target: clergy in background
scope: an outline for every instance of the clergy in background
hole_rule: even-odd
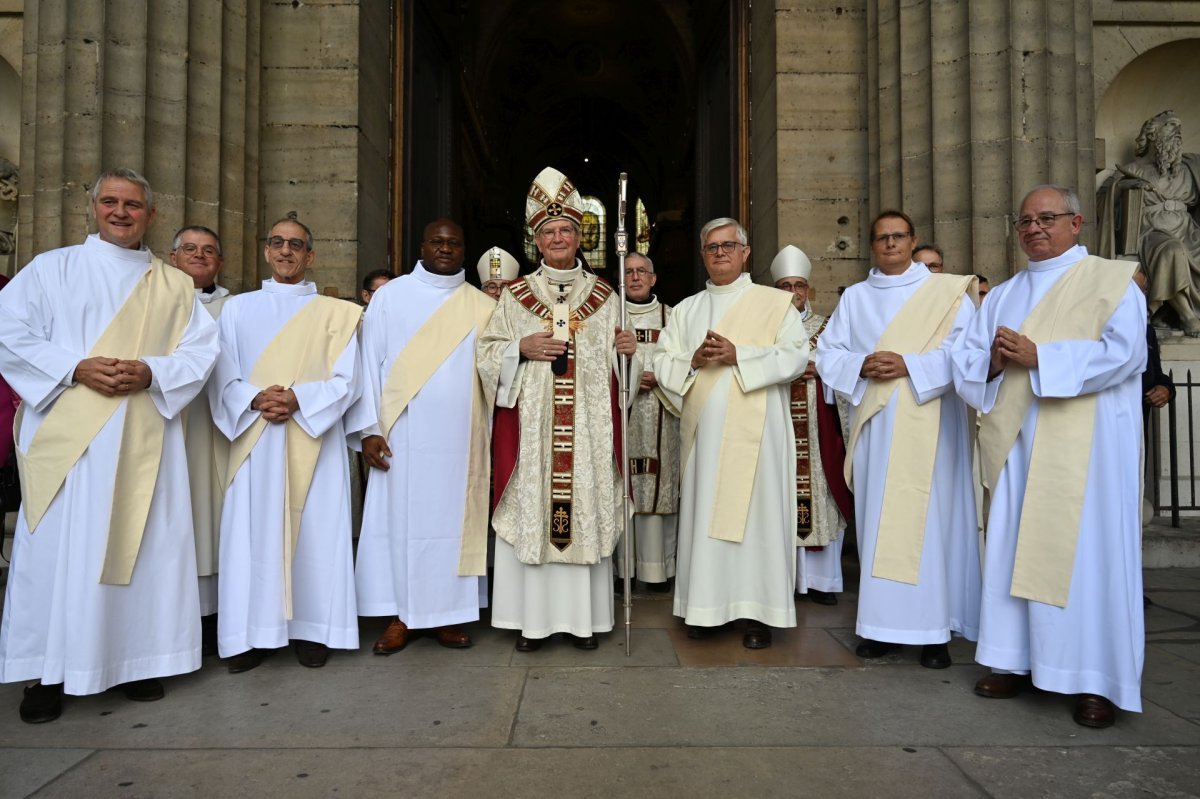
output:
[[[611,631],[614,622],[613,573],[611,557],[622,529],[620,488],[614,442],[614,352],[632,356],[637,348],[633,334],[616,330],[620,320],[619,299],[607,283],[584,269],[579,250],[583,209],[579,191],[566,176],[549,166],[536,176],[526,200],[526,219],[543,258],[537,271],[508,285],[480,341],[477,363],[484,390],[495,406],[494,514],[491,522],[496,532],[492,625],[519,631],[517,651],[534,651],[553,633],[567,633],[579,649],[598,647],[596,633]]]
[[[952,665],[947,645],[953,632],[974,640],[977,635],[981,576],[971,463],[970,424],[966,407],[953,390],[949,350],[970,321],[975,308],[973,277],[930,273],[924,264],[913,261],[914,231],[911,220],[900,211],[884,211],[872,222],[870,243],[874,264],[866,280],[846,289],[817,344],[817,370],[827,388],[846,397],[852,409],[844,475],[853,493],[861,566],[857,632],[864,640],[855,650],[860,658],[879,658],[901,644],[923,645],[920,664],[931,669]]]
[[[437,642],[446,647],[469,647],[472,639],[457,625],[477,620],[486,602],[487,521],[490,480],[490,416],[475,367],[476,342],[497,304],[465,280],[463,231],[457,223],[441,218],[424,227],[420,258],[410,274],[398,277],[376,293],[364,318],[361,347],[363,395],[347,416],[347,429],[361,434],[361,447],[370,469],[355,572],[359,615],[393,617],[372,651],[382,656],[398,652],[423,630],[432,630]]]
[[[745,268],[751,254],[746,232],[735,219],[717,218],[704,225],[700,233],[701,254],[709,277],[705,290],[684,300],[676,307],[660,337],[653,365],[658,384],[666,391],[682,396],[681,443],[682,480],[674,614],[684,618],[690,638],[699,638],[734,619],[748,619],[742,642],[749,649],[771,646],[773,627],[795,627],[794,585],[796,544],[795,441],[790,414],[790,384],[804,372],[809,356],[808,335],[789,293],[754,284]]]
[[[159,677],[192,671],[200,667],[201,639],[195,552],[181,412],[203,387],[217,354],[216,326],[195,297],[190,278],[159,260],[142,243],[155,212],[153,192],[145,179],[130,169],[104,172],[92,185],[90,207],[99,230],[82,244],[43,253],[22,269],[0,295],[0,373],[24,400],[14,429],[24,497],[18,517],[0,635],[0,681],[40,680],[26,688],[19,714],[26,723],[50,722],[61,714],[63,693],[86,696],[119,684],[128,698],[149,702],[164,696]]]
[[[803,374],[791,384],[790,413],[796,444],[796,513],[798,538],[796,592],[820,604],[837,605],[837,593],[843,589],[841,557],[845,519],[853,517],[853,502],[843,477],[845,446],[836,404],[826,401],[824,387],[816,373],[815,364],[810,361]],[[786,245],[772,260],[770,275],[775,287],[792,294],[793,304],[801,316],[812,351],[829,320],[810,308],[812,264],[806,254],[794,245]]]
[[[659,385],[653,371],[653,358],[661,332],[670,316],[672,308],[660,302],[652,292],[657,280],[652,261],[645,255],[633,253],[625,258],[626,308],[627,322],[637,341],[637,351],[630,363],[629,425],[627,440],[629,451],[627,459],[635,514],[633,518],[635,577],[655,589],[667,593],[675,576],[679,495],[679,418],[682,400]],[[618,574],[623,578],[623,546],[618,546]]]
[[[306,274],[315,257],[312,233],[291,215],[273,225],[263,250],[272,275],[259,290],[239,295],[228,301],[219,320],[221,351],[208,390],[215,424],[231,441],[221,528],[218,645],[231,673],[254,669],[266,654],[294,639],[297,660],[306,667],[324,666],[329,648],[354,649],[358,647],[358,623],[353,580],[349,475],[343,416],[360,394],[356,330],[362,314],[359,305],[320,295]]]
[[[519,264],[513,256],[498,246],[493,246],[484,252],[477,261],[476,266],[477,272],[483,292],[493,299],[498,301],[505,286],[513,282],[519,276]]]
[[[1146,365],[1146,304],[1132,279],[1137,263],[1097,259],[1076,243],[1084,220],[1076,193],[1064,187],[1042,185],[1025,196],[1015,226],[1020,245],[1029,260],[1027,268],[994,289],[952,354],[958,393],[984,414],[979,435],[983,481],[990,493],[981,623],[976,660],[994,671],[976,682],[975,693],[991,698],[1010,698],[1031,683],[1047,691],[1078,695],[1073,719],[1084,726],[1111,726],[1117,708],[1141,711],[1140,684],[1144,653],[1140,532],[1141,374]]]
[[[183,414],[199,585],[203,655],[217,654],[216,634],[218,578],[217,573],[221,506],[224,498],[225,474],[228,458],[228,441],[214,426],[206,392],[201,391]],[[215,282],[223,265],[221,242],[216,233],[207,227],[194,225],[181,228],[174,237],[170,256],[172,264],[192,279],[196,297],[212,318],[216,319],[230,294],[229,290]]]

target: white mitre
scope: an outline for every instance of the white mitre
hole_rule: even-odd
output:
[[[513,256],[498,246],[493,246],[483,253],[476,265],[481,285],[493,280],[501,280],[507,283],[515,280],[519,274],[519,264]]]
[[[802,278],[806,281],[810,279],[812,268],[811,262],[805,253],[793,245],[786,245],[774,258],[769,270],[773,285],[786,278]]]

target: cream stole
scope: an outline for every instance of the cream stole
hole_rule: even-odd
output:
[[[349,302],[317,295],[290,319],[266,346],[252,369],[249,382],[260,390],[277,384],[285,387],[328,379],[337,360],[355,333],[362,314],[361,308]],[[284,568],[285,612],[288,619],[292,619],[292,590],[291,567],[300,528],[301,518],[320,452],[321,440],[308,435],[292,418],[286,424],[286,461],[284,529]],[[269,423],[261,416],[231,443],[226,487],[230,485]]]
[[[126,406],[121,439],[116,461],[108,538],[100,583],[128,586],[136,562],[158,476],[166,424],[147,391],[107,397],[82,384],[74,384],[59,395],[24,454],[17,448],[22,485],[22,503],[30,533],[34,532],[70,472],[96,436],[123,402]],[[190,279],[156,257],[89,352],[88,357],[109,357],[127,360],[166,355],[174,352],[190,319],[195,301]],[[16,423],[19,430],[25,406],[21,406]]]
[[[1011,595],[1065,608],[1069,594],[1090,459],[1095,418],[1096,394],[1087,394],[1071,398],[1039,398],[1034,440],[1019,525]],[[1066,272],[1048,291],[1022,324],[1021,332],[1037,344],[1068,340],[1098,340],[1129,285],[1137,265],[1127,261],[1111,261],[1088,255]],[[979,436],[983,485],[993,491],[1035,397],[1028,369],[1009,362],[992,411],[983,416]]]
[[[898,397],[876,544],[872,576],[917,585],[940,430],[941,396],[919,406],[906,378],[869,381],[850,432],[844,467],[845,482],[853,489],[853,460],[858,437],[867,422],[886,407],[894,393]],[[977,280],[972,276],[933,274],[920,286],[896,314],[876,343],[876,351],[888,351],[900,354],[923,354],[938,349],[952,328],[965,294],[977,303]]]
[[[715,492],[709,537],[739,543],[743,540],[765,422],[769,386],[745,394],[734,375],[730,374],[730,384],[720,450],[718,474],[737,477],[719,481]],[[791,306],[791,294],[751,283],[712,329],[736,345],[767,346],[773,344],[787,311]],[[681,464],[686,466],[695,442],[700,418],[712,391],[723,376],[732,372],[732,366],[718,365],[699,370],[692,385],[684,396],[681,420]]]
[[[413,335],[390,367],[381,393],[380,410],[380,425],[385,438],[410,402],[473,330],[482,333],[498,303],[463,282]],[[472,397],[466,492],[458,574],[462,576],[482,576],[486,574],[488,503],[490,483],[490,430],[487,405],[478,372],[472,368],[471,392]]]

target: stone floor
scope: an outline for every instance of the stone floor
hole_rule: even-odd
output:
[[[1143,714],[1120,714],[1116,727],[1093,731],[1072,723],[1070,698],[1037,692],[1006,701],[979,699],[971,687],[984,670],[972,662],[973,646],[960,640],[951,645],[956,665],[942,672],[922,669],[912,646],[869,665],[853,655],[855,595],[848,592],[836,608],[798,601],[799,628],[778,633],[771,650],[743,650],[736,628],[704,641],[689,640],[661,594],[639,593],[634,608],[632,657],[625,656],[623,631],[602,637],[599,650],[585,653],[556,638],[537,653],[515,653],[512,634],[473,624],[474,648],[449,651],[424,638],[390,658],[371,656],[369,649],[384,620],[364,619],[361,652],[335,654],[323,670],[305,670],[284,650],[250,673],[230,676],[216,658],[206,658],[201,671],[166,681],[168,696],[161,702],[137,705],[115,694],[67,699],[63,718],[41,726],[24,725],[16,714],[22,686],[0,685],[0,796],[131,797],[205,796],[668,797],[1063,797],[1200,796],[1200,569],[1147,570],[1147,644]]]

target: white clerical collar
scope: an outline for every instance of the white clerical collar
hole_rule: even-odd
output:
[[[230,293],[228,289],[218,284],[214,286],[214,290],[210,292],[205,292],[205,290],[200,288],[195,289],[196,297],[204,304],[208,304],[216,300],[226,296]]]
[[[546,264],[544,260],[541,262],[539,270],[550,282],[559,283],[570,283],[582,274],[583,270],[581,261],[577,258],[573,267],[566,270],[562,270],[551,267]]]
[[[868,285],[881,288],[892,288],[910,284],[928,277],[930,273],[925,264],[918,262],[911,262],[905,271],[897,275],[888,275],[879,270],[878,267],[872,267],[867,278]]]
[[[1088,255],[1086,247],[1082,245],[1076,245],[1063,253],[1055,257],[1040,261],[1029,261],[1027,267],[1030,271],[1037,272],[1050,271],[1073,265]]]
[[[418,260],[412,274],[418,281],[437,288],[452,289],[462,284],[465,280],[465,271],[461,268],[452,275],[444,275],[435,273],[425,268],[423,261]]]
[[[626,304],[627,312],[634,315],[645,314],[657,311],[660,307],[656,295],[652,295],[648,301],[640,303],[627,299]]]
[[[272,278],[268,278],[262,281],[262,290],[272,293],[296,296],[302,296],[317,293],[317,288],[314,282],[306,280],[296,284],[286,284],[277,282]]]
[[[717,285],[713,283],[711,279],[706,281],[705,290],[713,294],[729,294],[738,292],[750,284],[751,280],[749,273],[742,272],[735,280],[728,284],[722,285]]]
[[[85,248],[97,255],[104,257],[113,258],[144,264],[150,263],[152,259],[152,252],[143,245],[138,249],[129,249],[107,242],[100,238],[98,234],[89,234],[84,243]]]
[[[812,310],[807,301],[803,309],[800,313],[802,321],[807,321],[812,314]]]

